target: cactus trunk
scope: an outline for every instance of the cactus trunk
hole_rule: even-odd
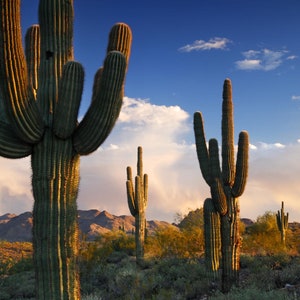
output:
[[[37,277],[36,288],[36,295],[37,299],[80,299],[80,287],[77,269],[77,258],[79,246],[78,241],[77,206],[76,202],[79,182],[79,155],[74,155],[71,140],[67,141],[63,141],[54,136],[49,130],[47,130],[42,141],[34,147],[32,158],[32,168],[33,172],[32,181],[33,195],[35,199],[33,213],[33,240],[35,269]]]
[[[239,280],[240,258],[240,244],[239,221],[239,207],[238,199],[231,197],[228,202],[231,201],[232,209],[231,220],[226,213],[226,215],[220,217],[221,231],[221,240],[222,248],[221,246],[222,258],[222,289],[224,292],[228,292],[233,284],[238,284]]]
[[[143,260],[144,256],[144,252],[145,234],[146,229],[145,227],[146,221],[145,210],[141,210],[135,217],[135,233],[136,251],[136,255],[138,264],[140,264]]]

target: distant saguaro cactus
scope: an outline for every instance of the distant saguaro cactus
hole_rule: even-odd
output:
[[[208,149],[207,147],[202,116],[200,112],[194,113],[194,128],[197,154],[202,174],[206,182],[210,187],[213,206],[209,204],[209,215],[214,211],[219,214],[220,218],[222,265],[222,288],[226,293],[230,289],[232,284],[238,282],[240,246],[239,223],[239,214],[240,210],[239,206],[238,197],[242,195],[245,187],[248,171],[248,159],[249,139],[247,131],[243,131],[239,134],[238,149],[236,163],[234,161],[234,135],[232,95],[231,80],[225,79],[223,89],[222,120],[222,169],[220,164],[218,143],[216,139],[210,139]],[[218,240],[212,241],[205,247],[218,247]],[[210,238],[218,238],[218,234],[213,234]],[[218,253],[216,249],[211,253]],[[216,262],[212,265],[217,266]]]
[[[288,228],[288,221],[289,213],[286,213],[285,215],[284,208],[284,203],[282,200],[282,203],[281,210],[277,212],[276,217],[278,230],[280,231],[281,237],[281,241],[283,245],[284,247],[285,245],[286,235],[286,231]]]
[[[91,104],[82,121],[78,125],[77,118],[83,88],[84,74],[82,65],[73,59],[73,0],[41,0],[39,4],[39,25],[34,25],[27,31],[25,39],[25,54],[23,50],[20,21],[20,0],[0,0],[0,97],[5,111],[1,113],[0,130],[0,155],[9,158],[19,158],[31,155],[32,175],[32,187],[34,199],[33,218],[33,241],[36,278],[36,299],[80,299],[79,275],[77,269],[78,243],[77,206],[76,202],[79,183],[79,158],[96,150],[108,136],[118,117],[122,103],[123,86],[131,44],[131,30],[126,24],[117,23],[111,31],[104,66],[97,71],[95,77]]]
[[[136,255],[137,263],[139,264],[143,262],[144,254],[144,244],[146,232],[146,222],[145,211],[147,206],[148,200],[148,175],[143,173],[143,162],[142,153],[143,151],[141,146],[139,145],[137,155],[137,175],[135,178],[135,183],[133,182],[132,171],[130,166],[127,167],[127,179],[126,184],[128,205],[131,213],[135,218],[135,231],[136,251]]]

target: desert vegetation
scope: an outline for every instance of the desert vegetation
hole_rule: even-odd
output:
[[[240,225],[240,233],[242,238],[240,263],[239,284],[233,286],[229,293],[221,293],[221,283],[208,272],[204,256],[204,243],[203,208],[188,213],[175,227],[165,228],[159,228],[151,235],[146,238],[143,264],[136,264],[136,257],[135,238],[134,234],[126,234],[123,230],[112,231],[100,236],[94,241],[81,240],[80,244],[79,259],[80,281],[82,299],[234,299],[300,299],[300,267],[299,244],[300,229],[299,224],[290,224],[286,232],[286,246],[282,245],[280,232],[277,227],[276,218],[276,213],[268,211],[262,216],[258,216],[254,223],[246,226],[242,221]],[[0,299],[35,299],[35,291],[34,286],[35,280],[32,256],[32,243],[12,243],[0,241]]]

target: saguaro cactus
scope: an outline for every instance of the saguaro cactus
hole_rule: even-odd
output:
[[[233,110],[231,80],[225,79],[223,89],[222,120],[222,167],[220,164],[218,143],[216,139],[209,139],[209,148],[207,148],[202,115],[199,111],[194,114],[194,128],[197,154],[203,178],[210,187],[213,206],[210,211],[214,210],[220,215],[221,239],[222,265],[222,286],[224,292],[228,291],[233,283],[238,281],[240,244],[239,227],[239,214],[240,210],[239,206],[238,197],[242,195],[245,187],[248,170],[248,159],[249,139],[247,131],[242,131],[239,135],[237,158],[234,166],[234,137]],[[211,245],[217,245],[217,242],[211,242]]]
[[[135,188],[132,175],[132,170],[130,166],[127,167],[127,179],[126,184],[128,205],[131,213],[135,218],[135,233],[136,251],[136,255],[137,263],[139,264],[143,262],[144,254],[144,243],[146,231],[146,224],[145,211],[147,206],[148,198],[148,175],[143,173],[142,147],[139,146],[137,153],[137,175],[135,178]]]
[[[289,213],[286,213],[285,215],[284,208],[284,203],[282,200],[282,203],[281,210],[277,212],[276,217],[278,230],[280,231],[281,237],[281,241],[283,246],[285,246],[286,235],[286,231],[288,228],[288,221]]]
[[[77,270],[78,239],[77,208],[76,202],[79,182],[79,156],[88,154],[97,149],[110,133],[117,119],[122,103],[122,92],[131,42],[131,31],[127,25],[120,23],[114,26],[109,36],[108,49],[103,68],[99,69],[95,76],[91,105],[81,122],[77,124],[77,118],[83,86],[84,75],[83,68],[80,63],[73,61],[73,0],[41,0],[39,4],[39,25],[34,25],[27,31],[25,41],[25,54],[22,46],[20,20],[20,0],[0,0],[0,77],[1,99],[5,112],[1,113],[0,140],[0,155],[9,158],[19,158],[31,155],[32,175],[32,187],[34,199],[33,218],[33,241],[36,278],[36,299],[80,299],[79,277]]]

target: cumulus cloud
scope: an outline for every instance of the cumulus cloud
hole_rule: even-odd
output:
[[[137,146],[143,146],[143,152],[144,172],[149,175],[149,201],[147,209],[147,218],[163,220],[173,222],[176,212],[187,213],[189,209],[194,209],[202,206],[205,199],[210,196],[209,188],[202,177],[197,158],[193,139],[192,120],[188,113],[177,106],[162,106],[154,105],[148,100],[125,98],[123,108],[118,121],[113,131],[105,143],[94,153],[81,159],[81,178],[78,202],[79,209],[92,209],[107,210],[115,215],[129,214],[126,193],[126,167],[131,166],[135,176],[137,159]],[[290,221],[300,221],[300,204],[298,200],[300,192],[299,180],[300,166],[299,162],[300,148],[300,142],[296,140],[294,144],[287,145],[277,142],[271,144],[262,142],[250,145],[250,164],[248,181],[245,192],[240,199],[241,211],[241,216],[254,219],[266,211],[278,211],[281,201],[285,201],[286,210],[290,212]],[[29,159],[13,161],[0,157],[1,164],[0,187],[0,215],[8,212],[19,213],[32,209],[33,203],[31,192],[30,181],[31,172]]]
[[[227,49],[228,44],[232,42],[228,39],[226,38],[214,37],[216,38],[212,38],[207,41],[203,40],[195,40],[192,44],[188,44],[178,49],[181,52],[202,51],[216,49],[220,49],[222,50]]]
[[[287,56],[288,51],[282,50],[275,51],[267,49],[263,49],[258,51],[254,50],[249,50],[242,53],[244,60],[239,60],[235,62],[237,68],[241,70],[259,70],[268,71],[273,70],[277,68],[282,64],[285,59],[291,60],[297,58],[294,56]]]
[[[297,175],[300,171],[299,157],[300,153],[300,143],[295,140],[295,143],[284,145],[280,143],[269,144],[263,143],[258,143],[255,149],[250,150],[250,164],[248,181],[246,189],[244,194],[241,198],[242,215],[250,214],[256,216],[261,215],[266,211],[277,211],[280,207],[281,200],[285,202],[285,206],[290,215],[290,221],[300,221],[300,202],[298,201],[300,190],[299,182]]]

